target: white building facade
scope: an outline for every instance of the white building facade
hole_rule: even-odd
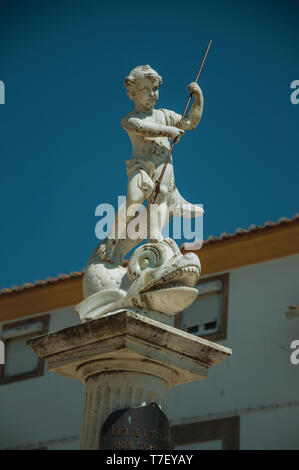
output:
[[[285,315],[291,305],[295,312],[299,302],[299,216],[292,220],[282,219],[276,224],[266,224],[262,228],[253,226],[247,231],[238,230],[234,235],[223,234],[219,239],[209,239],[197,253],[201,260],[203,271],[198,287],[199,293],[198,300],[186,311],[176,316],[175,326],[233,349],[232,357],[210,371],[207,379],[173,388],[169,393],[168,416],[171,424],[173,444],[179,449],[299,449],[298,429],[299,417],[299,366],[291,360],[292,342],[299,339],[299,317]],[[79,323],[79,318],[72,307],[81,300],[81,272],[59,278],[24,286],[18,289],[3,289],[0,296],[0,338],[5,346],[5,363],[0,366],[0,449],[78,449],[84,402],[84,384],[49,372],[26,344],[28,338],[61,329]]]

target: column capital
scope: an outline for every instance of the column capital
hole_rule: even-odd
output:
[[[231,350],[228,348],[133,312],[126,310],[106,315],[96,320],[80,324],[29,340],[28,343],[38,355],[48,361],[48,370],[85,382],[91,376],[109,372],[134,372],[147,374],[161,378],[167,382],[169,387],[198,380],[207,376],[208,369],[220,363],[227,357],[231,355]]]

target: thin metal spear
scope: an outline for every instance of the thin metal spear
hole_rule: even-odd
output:
[[[158,194],[159,194],[160,190],[160,185],[162,180],[169,160],[171,156],[171,154],[175,144],[175,142],[173,141],[167,156],[162,170],[160,175],[158,179],[155,183],[155,192],[153,195],[152,203],[154,203]],[[195,80],[195,83],[197,83],[207,56],[212,43],[212,40],[210,40],[206,51],[199,70]],[[181,118],[178,128],[181,129],[181,127],[192,98],[191,92]]]

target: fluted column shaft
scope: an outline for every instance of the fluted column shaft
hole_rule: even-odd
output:
[[[102,448],[101,439],[101,429],[108,416],[113,412],[120,409],[129,408],[147,405],[152,402],[157,403],[165,414],[167,410],[168,384],[163,379],[146,374],[133,372],[118,371],[114,372],[105,372],[89,377],[86,381],[86,391],[83,422],[81,434],[80,445],[80,450],[94,450]]]

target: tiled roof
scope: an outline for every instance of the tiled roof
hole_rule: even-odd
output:
[[[296,213],[292,220],[283,216],[275,223],[271,221],[265,222],[263,226],[260,226],[252,224],[248,229],[237,228],[233,234],[223,232],[219,237],[209,236],[203,243],[197,240],[193,243],[183,243],[180,248],[183,250],[198,250],[202,247],[209,246],[215,243],[218,243],[250,235],[250,234],[263,231],[264,232],[282,225],[287,225],[297,223],[299,222],[299,213]],[[69,280],[73,278],[80,278],[83,274],[83,270],[81,271],[74,271],[68,274],[61,274],[56,277],[49,277],[44,280],[38,280],[32,283],[25,283],[20,286],[13,286],[10,288],[6,288],[0,289],[0,296],[17,292],[37,287],[60,282],[61,281]]]
[[[77,278],[82,276],[83,274],[83,270],[81,271],[74,271],[68,274],[61,274],[56,277],[49,277],[44,280],[37,280],[32,283],[25,283],[20,286],[13,286],[10,288],[4,288],[0,290],[0,296],[6,294],[22,291],[26,289],[29,289],[40,286],[46,286],[44,285],[56,283],[62,281],[68,280],[72,278]]]
[[[218,237],[210,235],[207,240],[203,241],[202,246],[209,245],[216,242],[220,242],[227,239],[238,238],[242,236],[245,236],[254,232],[270,230],[277,227],[281,225],[286,225],[295,223],[299,223],[299,213],[296,213],[292,219],[284,217],[281,217],[276,223],[271,221],[266,221],[263,226],[254,225],[254,224],[250,225],[248,229],[237,228],[233,234],[224,232]],[[189,250],[199,250],[198,246],[200,243],[200,241],[196,241],[193,243],[183,243],[181,246],[181,250],[186,248]]]

